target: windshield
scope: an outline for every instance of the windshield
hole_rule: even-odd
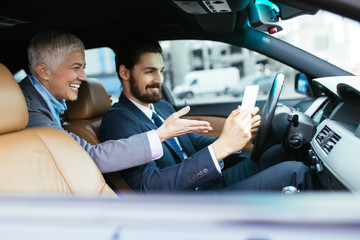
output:
[[[305,15],[282,21],[283,30],[275,34],[274,37],[278,38],[315,55],[355,75],[360,75],[360,59],[358,55],[360,52],[360,46],[359,42],[360,36],[360,23],[356,21],[325,11],[320,10],[316,15]]]

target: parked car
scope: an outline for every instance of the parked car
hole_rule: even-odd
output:
[[[88,174],[88,168],[76,165],[65,172],[49,170],[62,166],[62,161],[50,165],[42,164],[44,151],[50,157],[57,158],[50,150],[67,157],[69,166],[76,160],[89,158],[87,154],[76,155],[67,146],[74,143],[73,139],[61,132],[50,129],[52,142],[47,138],[40,138],[36,141],[27,141],[21,134],[24,130],[28,137],[40,136],[26,128],[27,114],[14,115],[18,109],[11,104],[27,105],[21,97],[0,84],[1,115],[0,126],[0,183],[0,239],[7,239],[186,239],[190,238],[219,239],[358,239],[360,235],[360,206],[359,202],[360,184],[360,79],[351,72],[359,64],[360,0],[270,0],[202,0],[173,0],[141,1],[137,0],[77,1],[12,1],[2,1],[0,12],[0,62],[10,70],[11,75],[23,70],[28,74],[27,46],[34,35],[44,29],[62,29],[73,33],[82,39],[87,49],[106,47],[115,50],[119,41],[128,35],[145,35],[163,42],[165,62],[163,96],[176,110],[190,104],[191,110],[187,118],[206,120],[213,126],[212,136],[220,135],[226,116],[242,102],[230,96],[214,96],[198,99],[196,103],[176,100],[171,90],[181,82],[182,73],[231,66],[249,75],[258,70],[274,72],[286,78],[271,78],[271,87],[266,99],[256,101],[263,117],[256,140],[241,153],[255,158],[273,144],[281,144],[311,168],[313,174],[321,180],[321,191],[289,195],[262,193],[201,194],[197,192],[186,194],[138,195],[122,194],[117,198],[101,198],[97,194],[72,196],[70,187],[60,189],[58,194],[50,194],[47,187],[50,182],[60,180],[63,187],[72,184],[63,178],[70,175],[74,181],[86,178],[78,188],[80,192],[94,186],[106,186],[96,166],[91,164],[92,174]],[[200,46],[195,44],[185,49],[184,41],[192,44],[194,40],[205,43]],[[88,181],[95,174],[98,184]],[[26,190],[17,193],[14,188],[19,186]],[[0,75],[0,83],[8,74]],[[10,133],[2,130],[10,126]],[[234,163],[225,161],[225,167]],[[32,181],[35,175],[39,182]],[[52,184],[52,189],[60,185]]]
[[[258,85],[259,87],[259,92],[262,93],[266,94],[270,91],[272,83],[274,79],[276,74],[264,74],[260,75],[251,75],[241,79],[239,83],[231,88],[228,93],[234,96],[234,97],[238,97],[243,95],[245,90],[245,87],[251,85]]]
[[[212,93],[218,94],[222,94],[226,93],[231,89],[238,83],[240,78],[240,74],[238,69],[234,67],[224,68],[207,70],[197,71],[190,72],[185,75],[182,83],[174,88],[173,93],[175,96],[181,99],[186,98],[191,98],[195,95],[207,94]]]

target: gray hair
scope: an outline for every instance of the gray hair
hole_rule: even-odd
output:
[[[29,70],[32,75],[36,75],[35,67],[37,63],[42,62],[46,64],[53,72],[55,72],[60,63],[63,62],[66,55],[75,50],[85,50],[85,46],[81,40],[75,36],[73,34],[61,31],[48,30],[38,34],[34,36],[29,45],[28,50]]]

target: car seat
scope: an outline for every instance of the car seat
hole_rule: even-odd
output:
[[[86,82],[82,82],[78,95],[78,99],[75,101],[67,101],[68,110],[65,113],[65,121],[63,125],[64,129],[79,136],[92,144],[96,144],[100,143],[98,136],[103,116],[111,107],[111,103],[110,98],[101,81],[95,78],[88,78]],[[118,192],[127,193],[135,193],[118,172],[104,174],[105,179],[111,188]]]
[[[102,175],[94,162],[85,150],[70,136],[61,130],[44,127],[32,127],[26,128],[28,121],[28,113],[25,99],[19,86],[9,70],[2,64],[0,64],[0,109],[1,113],[0,128],[0,192],[4,193],[27,194],[46,194],[108,196],[116,197],[116,195],[106,183]]]
[[[78,95],[78,99],[75,101],[67,101],[66,103],[68,107],[67,111],[65,111],[65,123],[63,124],[63,128],[70,132],[74,133],[87,141],[92,144],[97,144],[100,142],[98,138],[99,132],[100,127],[103,115],[111,108],[111,103],[110,98],[108,94],[99,79],[93,78],[88,78],[86,82],[82,82]]]

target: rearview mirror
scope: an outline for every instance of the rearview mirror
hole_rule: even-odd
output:
[[[270,34],[280,31],[283,29],[280,23],[280,19],[277,15],[275,9],[269,5],[261,3],[253,3],[248,7],[249,21],[250,25],[254,28],[263,31],[267,32]]]

